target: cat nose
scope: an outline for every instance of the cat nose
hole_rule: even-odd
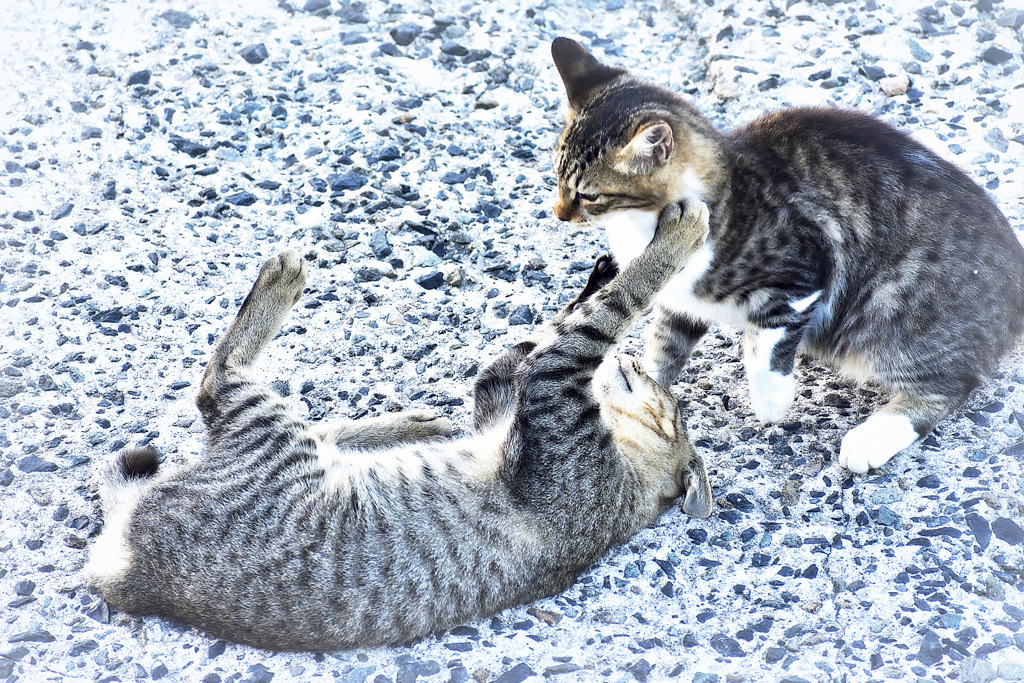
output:
[[[562,221],[569,221],[573,219],[575,212],[572,203],[564,201],[562,198],[556,200],[554,207],[554,212],[557,218]]]

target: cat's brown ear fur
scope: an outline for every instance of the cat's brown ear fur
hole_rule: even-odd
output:
[[[632,174],[647,174],[668,160],[674,147],[674,135],[671,127],[667,122],[659,120],[642,127],[619,153],[615,168],[623,173]]]
[[[559,37],[554,39],[551,45],[551,52],[554,63],[563,81],[570,107],[575,109],[585,102],[594,89],[625,73],[625,69],[609,67],[602,64],[577,41],[564,37]]]

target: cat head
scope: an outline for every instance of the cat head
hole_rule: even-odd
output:
[[[684,495],[683,511],[695,517],[707,518],[712,512],[712,494],[704,462],[689,442],[678,404],[671,394],[646,373],[638,359],[622,354],[608,357],[594,374],[593,387],[600,406],[602,417],[620,451],[634,466],[646,489],[655,490],[665,503]]]
[[[559,220],[601,221],[609,215],[629,210],[649,212],[656,217],[667,204],[704,194],[701,178],[702,163],[697,154],[700,141],[693,124],[702,129],[709,124],[691,106],[669,91],[637,79],[624,70],[602,64],[578,42],[567,38],[555,38],[551,47],[553,60],[564,84],[569,104],[568,120],[555,148],[555,166],[558,182],[558,197],[554,210]]]

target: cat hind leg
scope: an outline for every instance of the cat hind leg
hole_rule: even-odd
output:
[[[839,465],[855,473],[865,473],[869,470],[881,467],[897,454],[931,431],[938,422],[961,404],[964,397],[954,398],[944,396],[916,397],[900,393],[893,400],[862,423],[848,432],[842,439],[839,456]]]
[[[206,369],[196,402],[207,423],[217,417],[217,397],[235,381],[248,382],[248,371],[261,351],[278,332],[287,314],[301,294],[306,278],[306,265],[295,251],[286,250],[264,263],[252,288],[243,302],[237,315],[216,345]]]

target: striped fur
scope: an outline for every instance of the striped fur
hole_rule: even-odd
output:
[[[707,212],[696,204],[684,215],[673,205],[651,247],[617,278],[605,262],[580,298],[542,329],[535,340],[513,347],[482,372],[477,382],[473,434],[452,442],[450,424],[419,411],[371,419],[308,425],[254,375],[253,364],[303,290],[306,265],[290,250],[267,262],[238,314],[213,352],[196,401],[207,429],[208,447],[200,460],[177,469],[155,469],[155,452],[122,452],[100,483],[106,524],[90,555],[85,575],[113,607],[135,614],[163,614],[187,621],[219,637],[274,650],[323,650],[408,642],[465,621],[563,590],[607,549],[653,521],[680,494],[691,514],[710,515],[710,490],[702,462],[689,446],[674,399],[636,366],[608,353],[707,232]],[[637,403],[648,406],[638,420],[621,413]]]
[[[966,174],[906,135],[863,113],[833,109],[788,109],[767,115],[724,134],[678,95],[599,62],[577,42],[560,37],[552,43],[552,56],[566,86],[570,113],[554,155],[560,195],[554,209],[560,219],[603,224],[616,260],[627,263],[649,239],[655,215],[667,204],[694,197],[707,201],[711,212],[709,240],[658,298],[656,321],[648,332],[646,368],[666,387],[674,381],[709,324],[739,324],[745,328],[744,358],[753,413],[764,423],[780,421],[793,401],[795,360],[801,349],[859,379],[876,381],[894,392],[893,401],[842,440],[838,462],[856,473],[878,467],[933,428],[991,373],[1024,332],[1024,249],[996,205]]]

